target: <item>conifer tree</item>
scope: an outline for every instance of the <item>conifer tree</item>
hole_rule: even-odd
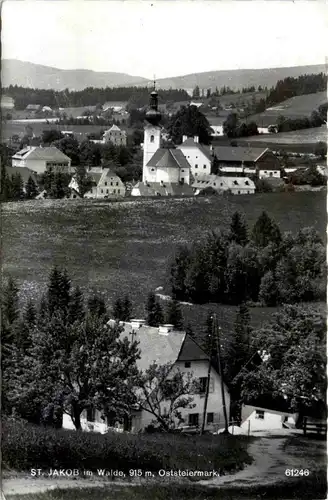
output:
[[[47,294],[48,309],[51,317],[55,311],[60,311],[66,319],[68,311],[70,300],[71,283],[66,270],[63,271],[59,270],[57,266],[54,266],[50,273]]]
[[[107,309],[105,304],[104,299],[95,293],[88,299],[88,309],[89,313],[93,316],[100,317],[107,317]]]
[[[70,303],[69,301],[68,317],[68,321],[69,323],[73,323],[78,320],[83,318],[85,313],[84,308],[84,299],[83,294],[78,285],[73,291],[71,294]]]
[[[147,323],[150,327],[151,326],[157,327],[164,322],[164,318],[162,308],[153,292],[150,292],[148,296],[147,303],[146,302],[147,319]]]
[[[30,175],[29,177],[25,187],[26,193],[26,198],[29,199],[34,199],[37,195],[38,191],[37,186],[32,177]]]
[[[113,312],[113,316],[115,320],[122,321],[128,321],[131,319],[132,315],[132,304],[128,295],[126,295],[123,299],[119,298],[117,298],[114,304]]]
[[[174,328],[180,331],[182,331],[184,327],[183,316],[182,317],[181,307],[178,301],[177,300],[173,300],[169,302],[167,309],[166,319],[166,323],[174,325]]]
[[[23,199],[24,197],[24,186],[22,177],[20,173],[19,172],[12,175],[11,182],[11,195],[12,199],[17,200]]]
[[[253,228],[252,233],[252,239],[257,247],[265,247],[271,242],[276,244],[280,244],[282,239],[281,234],[279,228],[275,222],[271,219],[264,210],[256,222]]]
[[[238,245],[242,245],[243,246],[247,244],[248,240],[247,230],[247,226],[245,221],[239,212],[235,212],[232,217],[230,225],[230,233],[229,235],[230,241],[235,241]]]

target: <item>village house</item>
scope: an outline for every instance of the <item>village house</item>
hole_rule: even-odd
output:
[[[104,133],[102,140],[102,142],[106,143],[110,143],[116,146],[126,146],[127,142],[127,136],[126,131],[122,130],[116,125],[112,125],[112,127],[106,131]]]
[[[4,95],[2,95],[1,98],[1,104],[0,106],[2,110],[6,110],[8,111],[14,109],[15,103],[14,99],[12,97]]]
[[[267,148],[261,148],[222,146],[211,147],[208,149],[210,149],[213,156],[215,155],[218,161],[218,167],[222,173],[231,175],[235,174],[243,175],[251,174],[256,175],[259,179],[271,177],[281,178],[281,167],[279,159]]]
[[[219,194],[223,194],[225,192],[229,193],[233,195],[254,194],[256,188],[254,182],[250,178],[246,177],[220,176],[212,174],[207,175],[203,175],[196,177],[192,185],[195,195],[204,194],[211,192],[216,192]]]
[[[84,198],[98,199],[115,198],[124,197],[126,189],[124,184],[120,178],[108,168],[98,167],[93,167],[88,170],[88,175],[92,178],[93,186],[90,191],[84,194]],[[74,175],[70,182],[69,187],[71,190],[71,198],[76,198],[80,197],[78,184]]]
[[[137,367],[144,372],[154,361],[159,365],[172,364],[172,375],[177,370],[183,373],[191,373],[198,386],[197,392],[192,394],[194,407],[181,409],[181,413],[184,420],[182,426],[200,427],[202,423],[209,364],[208,356],[195,340],[183,331],[175,331],[172,325],[164,325],[157,327],[151,327],[145,324],[144,320],[133,319],[129,322],[120,322],[124,329],[120,337],[139,341],[140,358],[137,362]],[[220,428],[224,427],[224,418],[221,389],[221,380],[217,369],[212,364],[210,375],[209,391],[205,421],[205,430],[215,432]],[[111,427],[115,427],[115,422],[109,422],[103,419],[99,410],[84,411],[81,420],[82,429],[104,433]],[[131,419],[123,425],[117,425],[118,430],[126,430],[132,432],[138,432],[143,430],[154,421],[155,417],[148,411],[135,408],[132,412]],[[229,419],[230,397],[227,387],[224,383],[224,390],[227,413]],[[74,428],[69,416],[64,415],[63,428]],[[164,400],[160,405],[162,415],[166,413],[169,402]],[[109,324],[113,326],[116,322],[110,319]]]
[[[182,143],[177,147],[183,154],[186,159],[190,165],[191,169],[191,173],[195,178],[199,175],[207,175],[211,173],[211,166],[212,158],[211,153],[208,148],[199,143],[199,137],[197,136],[189,139],[185,134],[182,139]]]
[[[25,167],[38,174],[44,173],[47,169],[51,168],[55,170],[69,173],[71,169],[71,159],[55,147],[44,147],[28,146],[23,149],[15,153],[12,157],[12,167]]]

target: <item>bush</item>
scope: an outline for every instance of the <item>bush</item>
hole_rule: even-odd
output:
[[[2,431],[2,457],[4,467],[20,470],[27,470],[31,468],[68,468],[97,470],[97,468],[116,469],[127,473],[131,469],[142,469],[156,472],[160,469],[219,470],[223,472],[242,468],[244,463],[250,463],[251,460],[246,450],[247,438],[238,436],[230,436],[210,435],[192,437],[168,434],[141,434],[137,435],[109,433],[105,435],[75,431],[59,430],[35,426],[17,421],[8,420],[3,422]]]

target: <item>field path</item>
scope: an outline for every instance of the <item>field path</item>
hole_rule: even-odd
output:
[[[251,443],[248,449],[249,453],[253,458],[253,463],[234,474],[222,476],[211,480],[203,480],[196,483],[207,487],[218,488],[223,487],[228,489],[258,486],[267,486],[277,483],[296,480],[292,477],[288,478],[285,474],[285,469],[308,469],[312,473],[324,468],[325,452],[325,442],[306,439],[300,434],[288,431],[280,431],[276,433],[263,433]],[[140,485],[149,480],[135,480],[123,481],[103,479],[96,476],[86,479],[76,479],[62,478],[52,479],[44,477],[36,478],[28,476],[24,473],[15,473],[15,476],[4,478],[2,482],[3,491],[5,495],[40,493],[48,490],[72,488],[100,487],[135,486]],[[157,480],[164,484],[164,480]]]

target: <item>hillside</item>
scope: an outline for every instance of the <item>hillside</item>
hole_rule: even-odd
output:
[[[182,88],[189,89],[193,88],[197,85],[201,88],[211,88],[227,86],[233,89],[240,89],[244,87],[255,86],[256,88],[260,85],[263,87],[267,86],[269,88],[275,85],[277,81],[289,77],[297,77],[304,74],[317,74],[326,71],[324,65],[312,65],[308,66],[303,66],[267,69],[252,69],[228,70],[199,73],[157,80],[160,88]]]
[[[147,84],[147,80],[138,76],[132,76],[124,73],[106,72],[96,72],[89,70],[80,69],[74,70],[65,70],[22,61],[7,59],[2,60],[2,86],[7,87],[11,84],[31,88],[62,90],[67,88],[71,90],[81,90],[87,87],[96,87],[101,88],[106,87],[128,86],[132,84],[142,84],[143,86]]]
[[[128,74],[109,72],[97,72],[89,70],[66,70],[5,58],[2,62],[2,86],[6,88],[9,84],[32,88],[62,90],[66,88],[73,90],[81,90],[87,87],[112,87],[133,85],[140,86],[150,85],[151,83],[148,79],[138,76],[132,76]],[[158,86],[163,89],[192,89],[197,85],[201,88],[211,88],[227,86],[233,89],[240,89],[244,87],[255,86],[270,87],[275,85],[277,81],[287,77],[295,77],[306,74],[325,72],[324,65],[289,67],[285,68],[230,70],[206,72],[168,78],[158,80]]]
[[[318,93],[307,94],[294,97],[267,109],[262,113],[249,117],[249,121],[255,121],[260,126],[267,126],[276,123],[278,117],[281,116],[292,119],[296,119],[302,117],[310,117],[312,111],[316,110],[322,104],[326,103],[328,100],[326,92],[316,92]]]

